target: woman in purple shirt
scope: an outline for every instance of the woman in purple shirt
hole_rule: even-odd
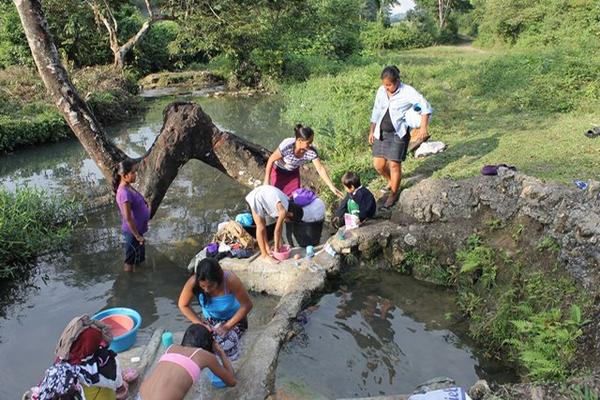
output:
[[[121,213],[123,238],[124,236],[125,255],[124,270],[129,272],[134,270],[136,265],[141,264],[145,259],[145,250],[143,234],[148,231],[148,222],[150,215],[150,210],[148,205],[142,194],[135,190],[131,185],[136,181],[137,173],[137,164],[130,160],[126,160],[119,163],[117,173],[113,181],[113,188],[116,194],[116,200]]]

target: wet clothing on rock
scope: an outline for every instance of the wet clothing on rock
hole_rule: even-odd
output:
[[[112,340],[112,333],[109,326],[99,321],[93,320],[87,315],[82,315],[71,320],[64,329],[59,339],[56,349],[55,348],[56,357],[62,360],[68,360],[72,357],[71,353],[73,345],[77,341],[79,337],[86,329],[91,328],[95,329],[101,332],[103,340],[109,344]],[[75,345],[76,350],[80,348]]]
[[[231,245],[235,243],[239,243],[241,247],[246,249],[253,248],[255,242],[251,235],[245,230],[241,224],[235,221],[230,221],[221,227],[221,228],[213,238],[212,242],[217,243],[224,243],[227,245]]]

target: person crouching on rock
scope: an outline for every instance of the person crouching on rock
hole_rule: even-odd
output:
[[[282,233],[284,221],[289,218],[295,221],[301,221],[302,217],[302,209],[288,200],[288,196],[278,188],[268,185],[262,185],[252,190],[245,198],[251,209],[252,214],[256,227],[256,237],[259,247],[262,259],[274,263],[280,262],[272,257],[267,232],[267,223],[275,219],[274,242],[274,249],[279,250],[282,243]]]
[[[121,215],[122,222],[121,226],[124,240],[125,254],[124,271],[134,271],[136,266],[142,263],[145,259],[145,241],[143,234],[147,232],[148,228],[148,223],[151,214],[150,209],[143,195],[136,190],[131,185],[136,181],[137,175],[137,164],[131,160],[125,160],[119,163],[117,172],[113,179],[113,189],[116,194],[116,199]]]
[[[160,358],[155,368],[147,379],[145,379],[135,400],[163,400],[167,399],[178,400],[183,399],[193,384],[197,381],[200,376],[202,369],[207,368],[228,386],[236,386],[236,380],[231,362],[223,350],[206,327],[200,324],[192,324],[185,332],[181,345],[171,345]]]
[[[223,271],[218,261],[213,258],[205,258],[198,263],[195,274],[187,280],[179,296],[178,306],[183,315],[193,323],[199,323],[215,334],[215,338],[224,350],[229,358],[234,362],[239,356],[239,340],[248,327],[247,316],[253,306],[252,302],[244,285],[233,271]],[[195,296],[198,300],[202,309],[201,317],[192,309],[191,302]]]
[[[359,219],[360,223],[364,223],[368,218],[374,218],[376,211],[376,202],[372,193],[365,187],[361,185],[360,177],[354,172],[348,171],[343,175],[341,180],[343,185],[347,192],[346,196],[341,202],[337,209],[332,223],[336,229],[344,225],[344,215],[347,213],[356,213]],[[352,207],[348,204],[353,202]]]

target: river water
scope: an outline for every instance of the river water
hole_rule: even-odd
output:
[[[151,224],[147,236],[147,259],[145,267],[133,274],[123,273],[118,210],[112,205],[91,214],[74,235],[70,249],[61,254],[42,257],[34,274],[23,283],[0,286],[0,399],[15,399],[39,380],[51,362],[56,341],[66,323],[74,316],[116,306],[132,307],[144,317],[140,337],[145,338],[158,326],[181,331],[187,324],[177,309],[177,297],[187,275],[185,267],[190,259],[214,233],[218,222],[245,209],[243,197],[247,190],[226,176],[193,159],[179,173]],[[422,381],[439,374],[454,376],[460,383],[471,384],[480,376],[502,381],[506,379],[502,369],[476,352],[459,329],[449,327],[442,316],[453,311],[450,295],[445,291],[423,286],[407,277],[374,275],[368,281],[342,286],[318,301],[302,334],[283,348],[277,373],[277,389],[287,393],[308,393],[307,398],[406,392]],[[41,187],[55,193],[76,194],[93,197],[104,189],[103,176],[75,140],[42,146],[0,157],[0,185],[10,189],[23,185]],[[276,97],[248,98],[195,98],[217,125],[272,149],[293,131],[280,123],[281,101]],[[141,155],[149,148],[162,125],[162,111],[169,102],[186,98],[172,96],[148,100],[148,111],[123,125],[109,129],[115,142],[133,156]],[[278,299],[253,293],[255,307],[250,319],[251,324],[266,324]]]
[[[0,399],[18,399],[27,388],[37,383],[52,360],[54,347],[63,328],[72,317],[85,313],[92,314],[104,308],[116,306],[130,307],[139,311],[143,319],[140,338],[150,334],[154,328],[161,326],[174,330],[183,330],[188,325],[177,309],[178,293],[188,276],[185,267],[191,258],[216,230],[216,226],[226,215],[233,216],[244,208],[243,197],[247,190],[226,176],[196,160],[192,160],[181,170],[151,223],[147,238],[147,259],[145,267],[133,274],[124,273],[118,210],[111,205],[91,214],[74,235],[72,246],[63,254],[43,258],[39,263],[39,271],[24,283],[0,286]],[[41,187],[56,193],[92,195],[105,189],[102,175],[75,140],[38,147],[0,157],[0,185],[13,190],[18,184]],[[193,99],[200,104],[220,128],[229,130],[271,148],[292,131],[279,123],[281,102],[275,97],[235,99],[198,97]],[[148,111],[128,123],[109,129],[114,141],[131,155],[141,155],[149,148],[162,125],[162,111],[175,97],[148,100]],[[266,324],[277,301],[273,296],[252,295],[255,306],[249,324]]]

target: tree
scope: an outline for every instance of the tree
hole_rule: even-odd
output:
[[[439,30],[442,31],[446,28],[450,14],[455,11],[464,11],[472,8],[471,1],[469,0],[416,0],[416,4],[431,13],[436,18]]]
[[[84,0],[93,11],[96,19],[102,23],[108,32],[110,47],[114,56],[113,66],[118,70],[122,70],[125,65],[125,59],[128,53],[142,40],[153,24],[159,21],[176,19],[173,15],[155,14],[149,0],[144,0],[148,17],[137,32],[123,44],[119,44],[118,31],[118,23],[112,11],[108,0]]]
[[[164,123],[160,133],[146,155],[141,158],[138,171],[139,181],[138,187],[149,202],[153,215],[164,197],[168,188],[183,165],[192,158],[201,160],[243,184],[251,187],[261,183],[269,151],[262,147],[249,142],[231,133],[220,131],[198,105],[191,103],[173,103],[166,108],[164,114]],[[64,67],[61,62],[47,25],[40,0],[13,0],[16,6],[38,71],[52,99],[86,151],[99,167],[106,179],[110,183],[119,162],[130,157],[111,142],[86,104],[74,88]]]

